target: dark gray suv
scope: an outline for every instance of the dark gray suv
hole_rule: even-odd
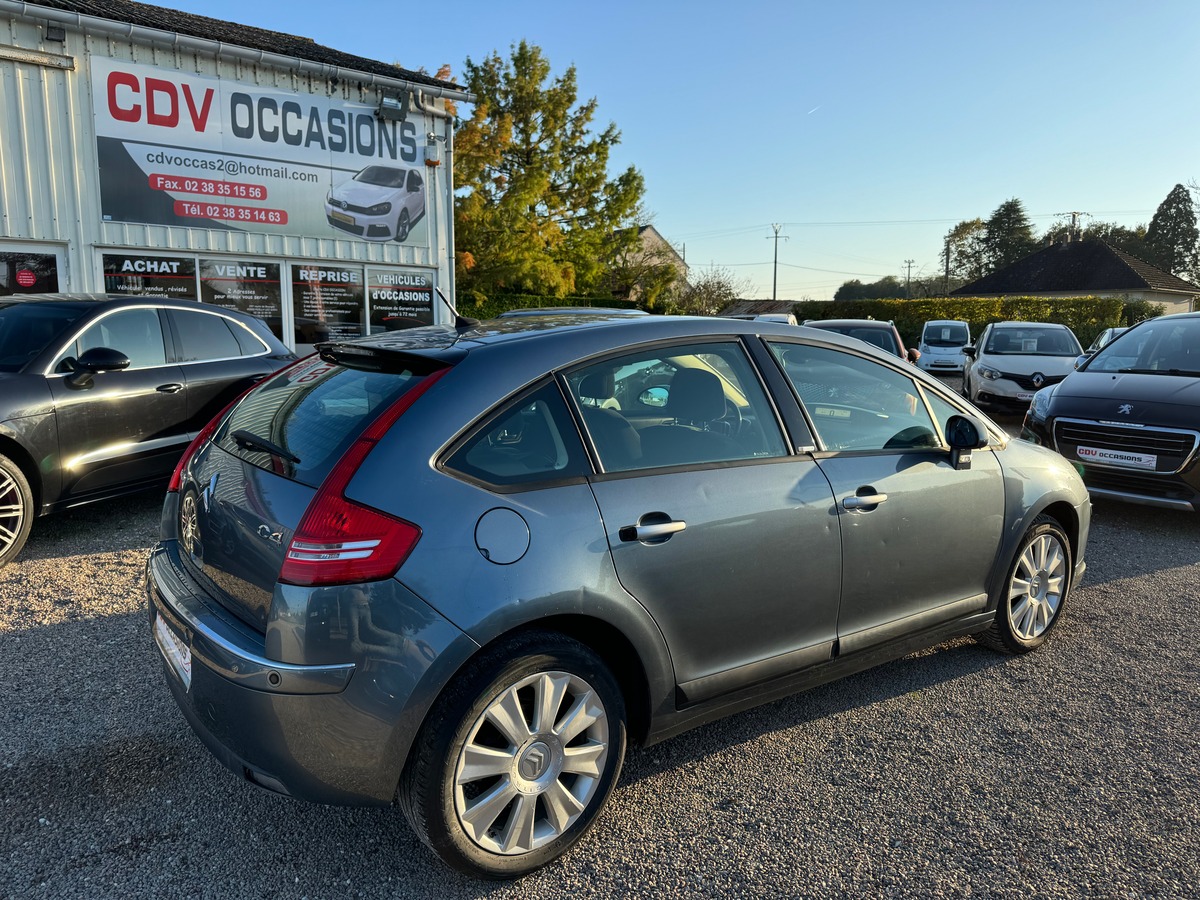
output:
[[[451,866],[486,878],[519,876],[560,856],[590,827],[614,787],[629,740],[645,746],[716,718],[968,633],[1001,651],[1025,652],[1046,641],[1082,572],[1090,515],[1087,493],[1071,466],[1049,450],[1014,440],[917,368],[856,340],[806,328],[726,319],[559,315],[421,328],[335,343],[259,385],[197,437],[173,478],[147,577],[150,620],[171,690],[197,734],[227,766],[253,784],[327,804],[399,804],[416,832]]]

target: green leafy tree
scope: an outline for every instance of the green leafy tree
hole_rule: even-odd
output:
[[[948,291],[959,285],[982,278],[988,272],[987,263],[987,227],[981,218],[973,218],[959,223],[950,229],[945,236],[941,258],[941,263],[944,273],[948,268],[951,285],[940,289]]]
[[[578,104],[575,67],[552,79],[550,64],[537,46],[521,41],[506,61],[496,52],[481,62],[465,61],[465,85],[478,99],[470,118],[461,122],[456,130],[455,179],[458,194],[454,208],[459,289],[480,299],[497,292],[520,291],[556,296],[608,291],[608,266],[637,239],[635,220],[644,190],[643,176],[632,166],[612,180],[608,176],[609,155],[621,136],[614,123],[596,133],[591,128],[598,104],[594,98]]]
[[[985,222],[984,242],[987,268],[989,273],[1005,267],[1038,249],[1038,242],[1033,233],[1032,226],[1021,201],[1015,197],[1002,203]]]
[[[875,299],[902,298],[906,296],[905,283],[894,276],[885,276],[877,281],[865,284],[856,279],[843,283],[834,294],[834,301],[871,300]]]
[[[1149,252],[1145,244],[1146,226],[1141,224],[1129,227],[1101,221],[1090,223],[1083,232],[1083,239],[1088,240],[1101,240],[1114,247],[1140,259],[1148,259]]]
[[[1186,187],[1177,183],[1157,209],[1146,231],[1145,244],[1152,262],[1167,271],[1181,277],[1195,277],[1200,271],[1200,233],[1191,196]]]
[[[670,296],[672,288],[679,283],[682,269],[678,255],[672,247],[664,242],[646,240],[639,227],[632,230],[639,233],[639,239],[632,244],[622,235],[614,241],[610,250],[611,259],[609,266],[611,291],[615,298],[634,301],[643,308],[657,311]]]

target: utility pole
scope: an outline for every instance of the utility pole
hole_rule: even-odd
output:
[[[910,284],[911,278],[911,270],[914,260],[906,258],[905,263],[907,267],[906,284],[906,300],[911,298]]]
[[[772,226],[774,233],[773,239],[770,235],[767,239],[772,239],[775,241],[774,250],[773,283],[772,298],[773,303],[777,298],[777,278],[778,256],[778,242],[781,238],[785,240],[789,239],[788,236],[781,236],[780,232],[782,225],[773,223]]]
[[[943,294],[948,297],[949,291],[948,286],[950,274],[950,263],[951,245],[949,236],[946,237],[945,244],[945,266],[944,287]]]
[[[1078,240],[1082,239],[1081,230],[1079,223],[1080,217],[1084,216],[1091,217],[1092,214],[1080,211],[1071,211],[1057,214],[1061,216],[1069,215],[1071,218],[1071,223],[1069,233],[1070,240]]]

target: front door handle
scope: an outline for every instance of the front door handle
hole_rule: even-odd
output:
[[[183,385],[179,383],[169,383],[158,386],[156,389],[157,392],[171,394],[179,392],[183,389]]]
[[[625,526],[619,529],[618,537],[624,542],[661,542],[676,534],[686,529],[686,522],[677,520]]]
[[[842,504],[844,508],[848,510],[871,509],[884,502],[888,499],[888,495],[884,493],[876,493],[872,494],[859,495],[844,498]]]

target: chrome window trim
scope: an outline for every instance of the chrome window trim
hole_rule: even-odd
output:
[[[65,341],[54,355],[51,362],[41,374],[46,378],[57,377],[65,377],[71,373],[53,372],[56,363],[61,359],[67,348],[73,344],[90,328],[109,316],[126,311],[146,309],[157,311],[164,311],[180,308],[149,304],[140,304],[129,306],[124,306],[104,312],[76,330],[69,340]],[[269,355],[271,351],[269,346],[258,337],[249,327],[233,318],[207,309],[198,309],[192,310],[182,309],[183,312],[196,312],[207,315],[217,316],[242,328],[262,346],[262,351],[255,354],[180,362],[166,362],[161,365],[141,367],[124,371],[149,371],[159,368],[182,366],[246,359],[255,359]],[[164,340],[167,336],[164,329]]]

